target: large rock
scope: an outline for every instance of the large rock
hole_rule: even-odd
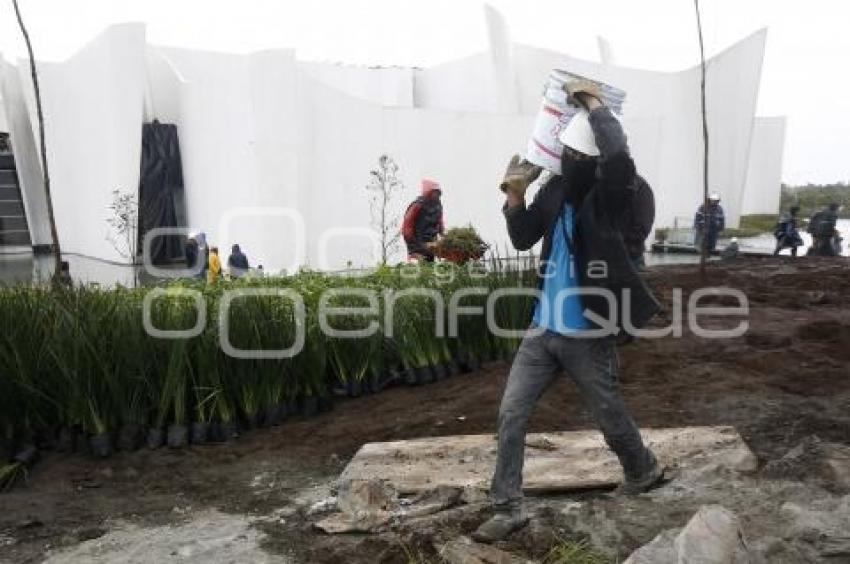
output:
[[[516,556],[491,546],[475,542],[469,538],[464,536],[448,542],[438,549],[440,556],[450,564],[534,564],[530,561]]]
[[[434,490],[429,492],[425,492],[417,496],[413,499],[400,511],[400,515],[406,518],[413,518],[426,516],[449,508],[462,503],[464,489],[445,486],[439,486]]]
[[[678,563],[700,563],[709,564],[744,563],[749,562],[746,543],[741,530],[739,521],[735,514],[719,505],[702,506],[675,539],[674,544]]]
[[[663,532],[650,542],[637,550],[623,564],[744,564],[750,562],[748,550],[736,515],[720,505],[708,505],[700,508],[683,529],[679,530],[672,529]]]
[[[371,480],[346,480],[340,485],[338,499],[333,502],[338,511],[316,523],[316,527],[328,533],[369,532],[377,532],[384,529],[387,523],[420,518],[440,512],[463,502],[464,489],[442,486],[421,494],[410,500],[399,500],[394,489],[382,480]]]
[[[396,494],[393,488],[387,483],[378,479],[354,479],[342,481],[339,488],[337,505],[340,511],[352,515],[367,513],[374,513],[382,511],[390,511],[396,503]]]
[[[830,500],[824,500],[811,507],[803,507],[795,503],[787,502],[781,508],[782,513],[788,518],[790,523],[786,532],[786,538],[801,541],[813,547],[821,556],[836,557],[841,556],[850,557],[850,494],[836,501]]]
[[[764,466],[763,473],[767,478],[806,481],[813,482],[829,490],[840,493],[850,493],[850,447],[844,445],[823,441],[818,437],[813,435],[805,438],[781,458],[771,461]]]
[[[677,535],[681,529],[672,529],[661,532],[653,540],[633,552],[623,564],[673,564],[677,562],[677,556],[674,544]]]
[[[336,504],[339,511],[316,523],[316,527],[328,533],[333,534],[355,532],[374,532],[379,530],[391,520],[398,505],[396,493],[392,487],[383,481],[376,479],[353,479],[343,481],[340,485]]]

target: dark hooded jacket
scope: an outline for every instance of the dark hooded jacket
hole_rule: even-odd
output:
[[[637,175],[634,163],[628,151],[625,135],[620,124],[605,106],[591,111],[589,119],[601,155],[597,159],[595,177],[584,181],[590,184],[588,191],[573,201],[576,211],[574,244],[580,286],[587,288],[600,288],[610,290],[615,297],[616,327],[622,327],[624,316],[628,316],[633,327],[641,328],[660,310],[660,305],[639,275],[629,257],[623,234],[631,226],[630,213],[635,195],[644,181]],[[553,176],[538,192],[530,204],[504,208],[508,231],[513,244],[519,250],[528,250],[543,238],[541,261],[547,261],[551,250],[553,231],[558,216],[570,192],[580,183],[566,168],[564,175]],[[605,319],[615,319],[606,297],[594,296],[581,296],[584,308]]]

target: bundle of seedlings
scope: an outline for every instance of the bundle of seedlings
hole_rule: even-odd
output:
[[[481,238],[471,225],[466,227],[456,227],[447,230],[439,240],[434,251],[437,256],[454,263],[461,264],[471,260],[477,260],[483,257],[489,247]]]

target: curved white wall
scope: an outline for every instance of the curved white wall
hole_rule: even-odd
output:
[[[702,196],[702,131],[699,87],[700,71],[698,67],[675,73],[663,73],[599,64],[540,49],[515,44],[512,55],[513,66],[516,70],[516,95],[521,113],[532,115],[538,111],[543,86],[551,69],[562,68],[618,86],[628,92],[624,113],[624,123],[629,133],[629,141],[641,174],[651,183],[657,194],[657,226],[671,225],[675,217],[691,217]],[[737,225],[741,211],[741,199],[746,179],[746,168],[764,50],[766,31],[762,30],[741,41],[709,61],[707,72],[707,111],[709,122],[709,165],[711,189],[722,193],[730,225]],[[489,55],[482,54],[421,71],[416,80],[417,106],[458,111],[493,111],[498,102],[492,94],[497,85]]]
[[[415,70],[411,68],[393,67],[365,67],[302,61],[298,61],[299,71],[318,82],[337,89],[355,98],[365,101],[376,102],[383,106],[402,107],[413,107],[413,83]]]
[[[147,45],[145,55],[145,121],[150,122],[156,119],[163,123],[179,125],[181,120],[180,97],[181,86],[186,82],[162,50]]]
[[[757,117],[755,119],[749,159],[746,185],[743,193],[742,214],[774,214],[779,211],[782,181],[781,176],[786,126],[786,117]]]
[[[71,58],[61,63],[39,63],[39,75],[45,121],[45,132],[55,218],[63,251],[119,262],[127,262],[108,240],[111,230],[106,221],[111,217],[112,190],[119,189],[137,194],[140,165],[141,129],[143,106],[145,32],[143,24],[123,24],[111,27]],[[24,87],[25,98],[37,142],[36,114],[27,61],[19,61],[18,67]]]
[[[17,68],[0,59],[0,91],[2,91],[3,112],[7,120],[6,126],[10,135],[23,202],[32,245],[52,245],[52,238],[49,226],[40,155],[24,96],[22,81]]]
[[[442,182],[448,225],[474,224],[489,242],[511,252],[500,208],[503,199],[496,188],[510,154],[523,152],[540,102],[542,85],[551,68],[562,67],[612,83],[629,91],[624,120],[638,169],[656,189],[657,225],[671,225],[675,217],[691,217],[702,196],[702,146],[698,67],[678,73],[649,72],[587,62],[548,51],[507,44],[507,31],[495,25],[493,51],[427,69],[374,69],[299,62],[291,49],[240,55],[145,46],[143,26],[130,24],[112,28],[66,63],[42,65],[59,232],[65,249],[105,258],[117,258],[104,238],[106,212],[112,188],[138,186],[140,129],[143,117],[177,124],[181,146],[189,226],[204,231],[226,258],[231,243],[240,243],[254,265],[260,261],[270,271],[306,264],[332,268],[373,264],[377,258],[367,237],[370,219],[366,184],[380,154],[388,153],[400,164],[400,176],[409,189],[394,204],[398,213],[418,194],[419,179],[425,175]],[[711,185],[723,194],[731,226],[742,211],[751,145],[782,147],[775,129],[764,129],[765,142],[751,140],[765,34],[760,31],[711,60],[708,67]],[[779,175],[781,163],[767,158],[757,170]],[[286,210],[294,210],[302,222],[294,221]],[[318,251],[327,242],[329,253]]]

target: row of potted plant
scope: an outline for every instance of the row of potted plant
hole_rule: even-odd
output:
[[[510,355],[519,340],[493,337],[482,315],[461,315],[456,337],[436,332],[438,322],[448,323],[445,309],[455,291],[474,286],[492,289],[533,285],[533,275],[526,265],[509,269],[494,263],[483,273],[456,266],[425,267],[412,275],[403,268],[381,268],[366,276],[344,277],[304,271],[290,277],[232,281],[210,286],[194,281],[178,281],[167,287],[201,292],[207,315],[201,333],[191,338],[167,339],[150,335],[143,323],[144,298],[151,288],[79,288],[60,290],[22,286],[0,289],[0,447],[4,458],[37,441],[62,449],[83,448],[104,457],[115,448],[130,450],[143,445],[181,447],[191,442],[228,441],[240,428],[277,424],[292,414],[310,415],[330,407],[332,395],[379,391],[390,382],[416,384],[439,380],[463,367],[474,369],[478,361]],[[318,313],[320,301],[329,289],[369,289],[378,292],[422,289],[394,302],[392,331],[383,326],[370,335],[357,339],[330,337],[322,330]],[[220,345],[218,310],[224,291],[241,288],[284,288],[296,292],[304,301],[303,327],[296,327],[294,302],[272,295],[243,297],[230,303],[228,337],[233,347],[240,350],[278,350],[292,345],[300,328],[304,335],[304,348],[292,358],[239,358],[225,354]],[[193,296],[178,291],[150,302],[150,323],[159,330],[184,330],[197,324],[199,313]],[[528,323],[531,298],[520,296],[499,299],[494,313],[501,327],[521,328]],[[335,329],[361,329],[374,320],[361,312],[333,315]],[[344,293],[329,302],[336,307],[364,307],[364,299]],[[487,294],[474,294],[464,299],[464,306],[485,306]],[[381,301],[373,317],[384,321],[387,305]],[[440,307],[426,292],[430,290],[446,298]]]

